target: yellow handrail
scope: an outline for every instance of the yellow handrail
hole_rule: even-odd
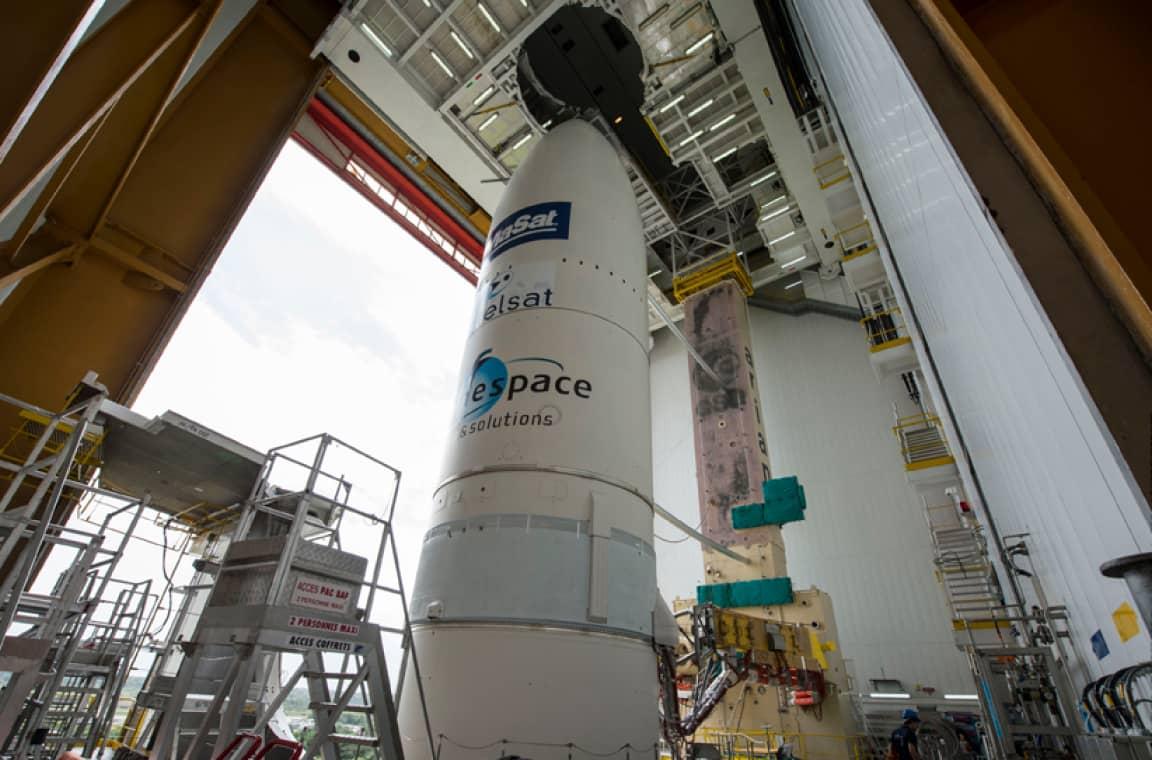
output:
[[[835,237],[842,240],[842,239],[846,234],[862,227],[869,227],[870,232],[870,221],[866,219],[859,223],[841,230],[836,233]]]
[[[860,323],[864,324],[875,318],[883,316],[889,316],[901,314],[901,310],[900,307],[894,307],[888,310],[873,312],[864,317],[859,320]]]

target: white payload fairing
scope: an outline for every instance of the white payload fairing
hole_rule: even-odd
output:
[[[481,273],[442,483],[435,493],[431,527],[425,538],[411,604],[413,634],[433,736],[440,760],[518,755],[538,760],[618,753],[619,758],[653,753],[658,734],[656,665],[651,644],[657,598],[653,530],[645,257],[641,223],[633,191],[614,148],[593,126],[570,120],[543,137],[513,176],[494,217]],[[430,751],[411,669],[399,712],[408,760],[427,758]]]

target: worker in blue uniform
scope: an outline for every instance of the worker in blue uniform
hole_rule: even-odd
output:
[[[921,724],[918,712],[912,708],[906,708],[902,714],[903,724],[892,733],[890,740],[890,744],[887,756],[888,760],[923,760],[918,748],[918,738],[917,734]]]

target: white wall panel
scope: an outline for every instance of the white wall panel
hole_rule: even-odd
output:
[[[753,345],[774,476],[797,475],[807,491],[807,520],[784,527],[790,575],[798,589],[816,585],[833,595],[844,656],[851,661],[858,688],[867,690],[869,678],[900,678],[908,689],[920,684],[952,693],[973,691],[967,665],[953,643],[947,607],[933,572],[931,543],[919,499],[906,480],[898,446],[891,433],[890,399],[871,371],[863,331],[852,322],[817,314],[795,317],[751,309]],[[699,522],[686,356],[680,343],[665,330],[658,333],[651,357],[656,501],[693,526]],[[660,587],[667,597],[692,595],[703,578],[700,548],[692,539],[674,544],[656,541]],[[673,527],[658,522],[657,534],[673,541],[683,538]]]
[[[1146,631],[1122,643],[1111,620],[1112,611],[1129,598],[1123,583],[1100,577],[1099,564],[1119,555],[1152,550],[1146,507],[1077,375],[1002,237],[987,217],[976,192],[865,0],[795,2],[891,248],[883,253],[890,272],[898,265],[935,361],[939,380],[947,393],[992,514],[1002,533],[1028,532],[1040,578],[1052,603],[1069,605],[1077,648],[1088,673],[1098,675],[1148,658],[1149,640]],[[1098,662],[1088,639],[1100,629],[1112,654]]]

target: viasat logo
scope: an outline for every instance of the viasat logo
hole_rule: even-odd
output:
[[[489,235],[485,258],[494,259],[513,247],[532,241],[546,239],[568,239],[571,211],[571,202],[547,202],[524,207],[510,214],[492,229]]]
[[[540,411],[505,410],[504,414],[484,418],[502,401],[509,403],[531,399],[538,400],[552,396],[572,396],[588,400],[592,393],[592,383],[587,379],[574,377],[567,373],[562,363],[549,357],[521,357],[505,361],[492,353],[491,349],[484,349],[474,361],[464,393],[460,416],[461,436],[489,428],[538,425],[549,426],[553,424],[553,414]],[[516,365],[511,372],[508,365]]]

